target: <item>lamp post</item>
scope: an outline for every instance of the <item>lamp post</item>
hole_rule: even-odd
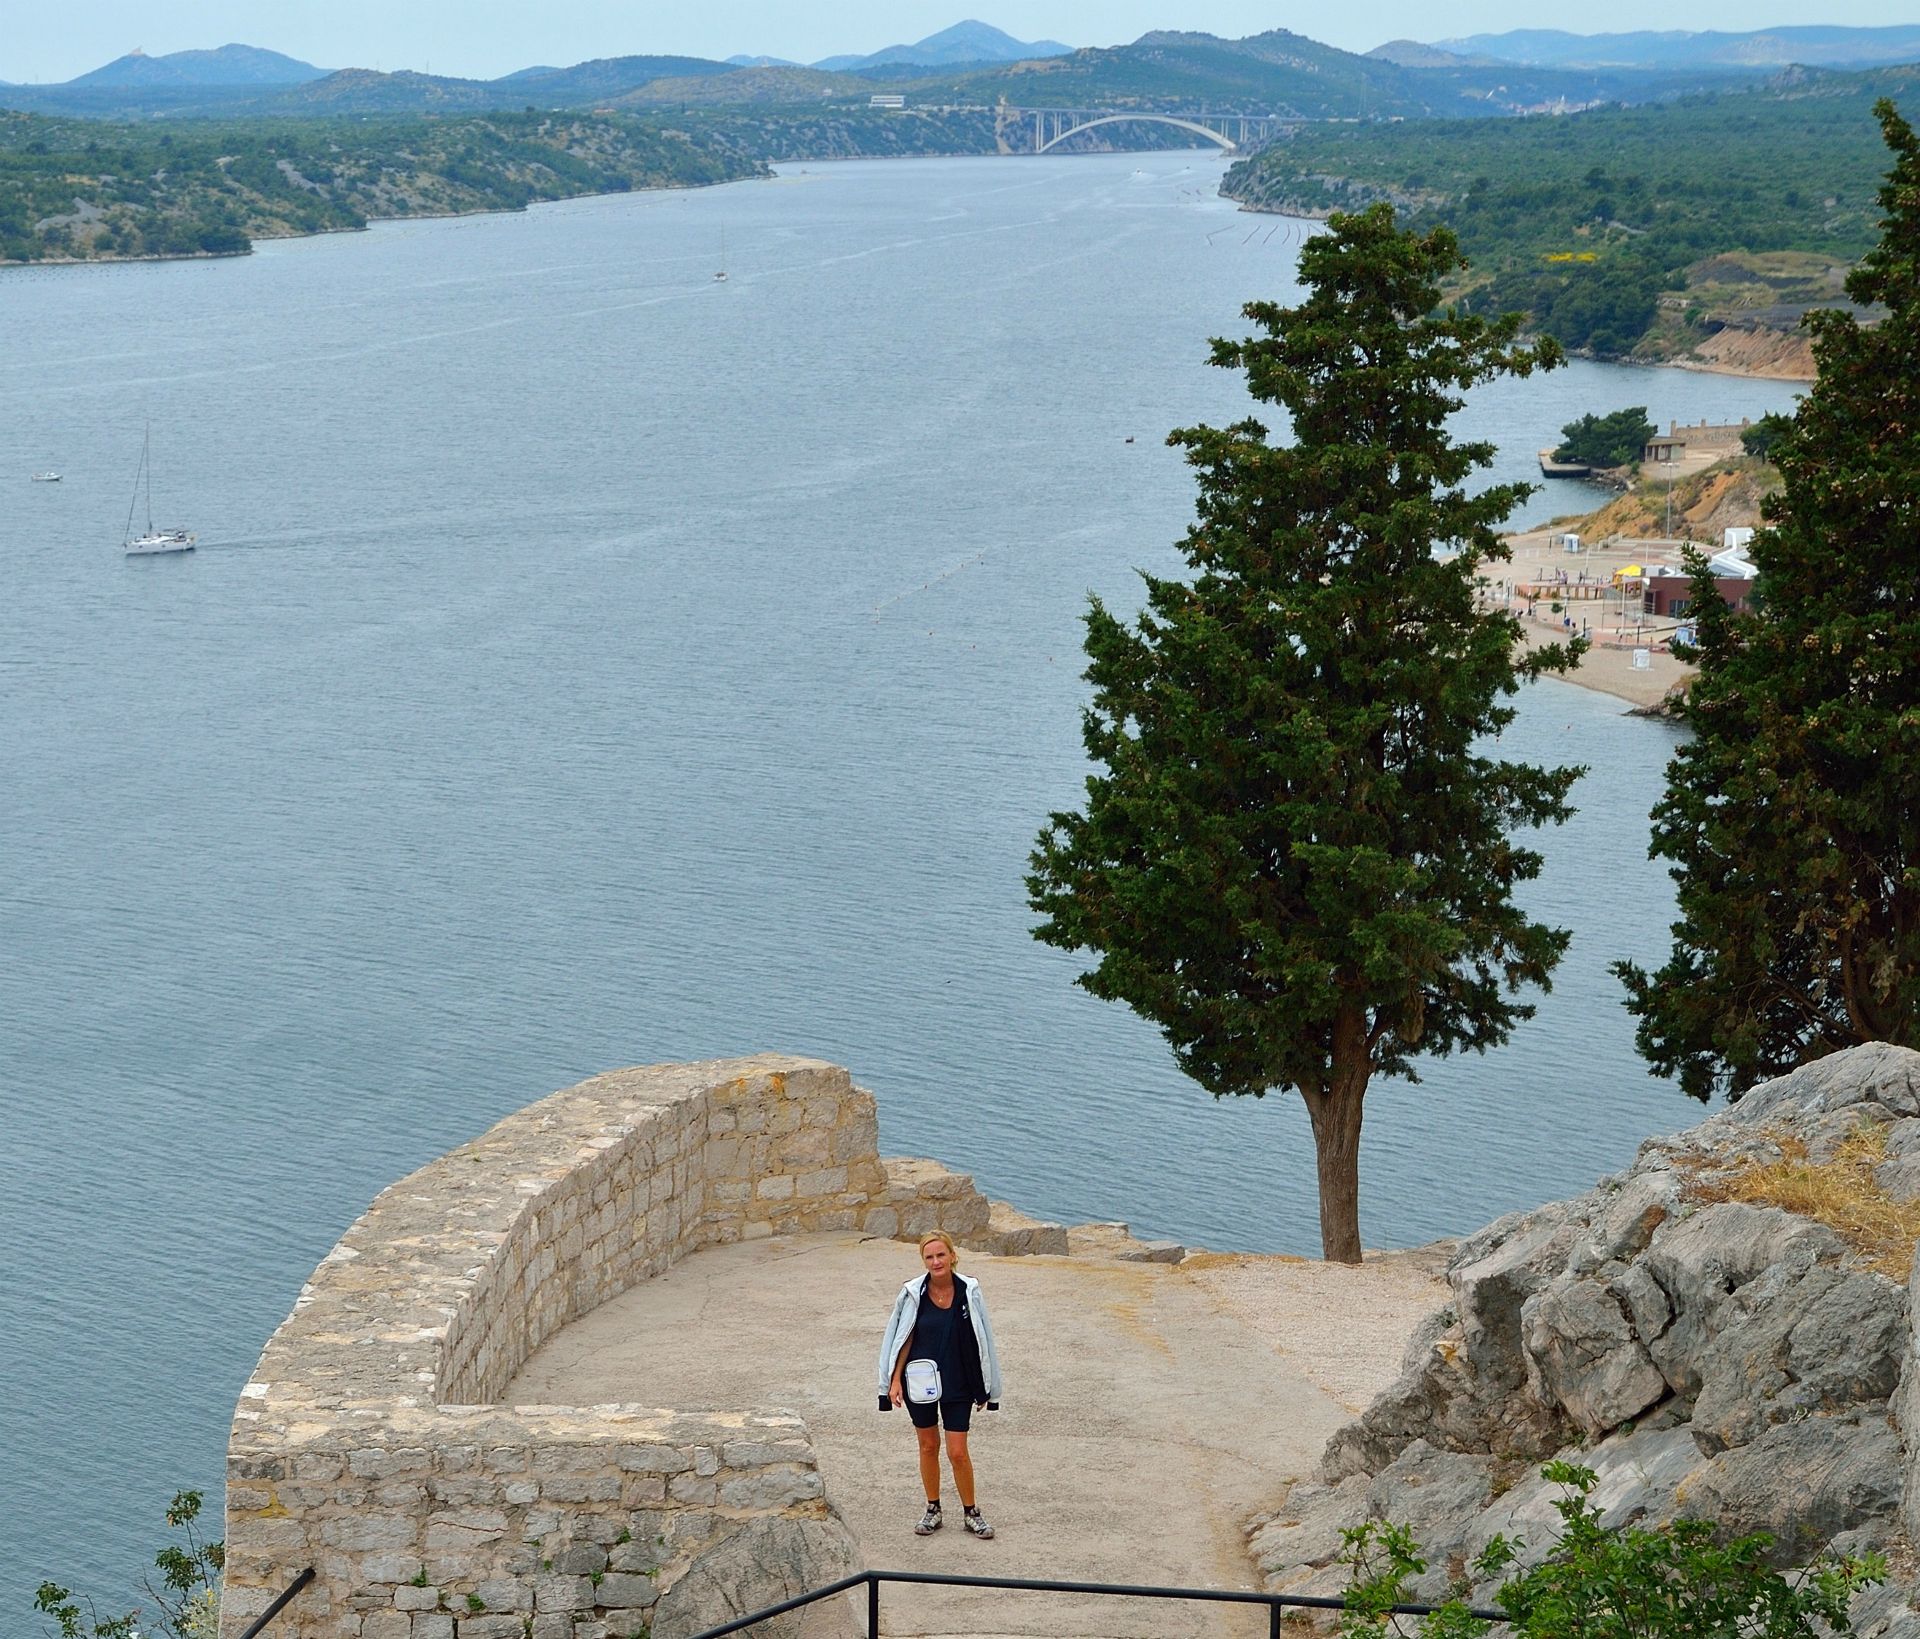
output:
[[[1674,462],[1669,458],[1661,463],[1666,475],[1665,520],[1663,534],[1666,541],[1671,542],[1671,494]]]

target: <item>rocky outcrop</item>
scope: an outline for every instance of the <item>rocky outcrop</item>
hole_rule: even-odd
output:
[[[1644,1144],[1630,1169],[1579,1197],[1501,1219],[1462,1243],[1447,1269],[1451,1301],[1415,1334],[1398,1381],[1327,1445],[1318,1475],[1293,1487],[1281,1510],[1256,1524],[1251,1548],[1272,1589],[1335,1592],[1341,1527],[1371,1516],[1410,1523],[1430,1556],[1421,1594],[1439,1594],[1463,1577],[1493,1535],[1519,1536],[1544,1553],[1558,1491],[1538,1476],[1541,1460],[1563,1451],[1598,1473],[1594,1501],[1611,1525],[1701,1516],[1731,1535],[1769,1531],[1779,1564],[1801,1563],[1823,1546],[1897,1545],[1920,1524],[1920,1339],[1910,1286],[1866,1267],[1834,1228],[1792,1212],[1729,1198],[1718,1183],[1791,1152],[1824,1162],[1866,1123],[1882,1129],[1885,1157],[1873,1177],[1896,1200],[1920,1193],[1920,1052],[1877,1044],[1834,1055],[1762,1086],[1694,1129]],[[1920,1639],[1920,1591],[1899,1584],[1864,1597],[1855,1620],[1864,1639]]]

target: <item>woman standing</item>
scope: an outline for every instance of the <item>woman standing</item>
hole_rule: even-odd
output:
[[[1002,1385],[994,1340],[979,1281],[958,1273],[956,1245],[943,1230],[922,1237],[919,1248],[924,1272],[905,1283],[893,1307],[878,1358],[879,1409],[906,1404],[916,1432],[921,1473],[927,1502],[915,1534],[929,1535],[943,1525],[940,1495],[940,1425],[944,1425],[946,1450],[968,1533],[986,1540],[995,1534],[976,1506],[973,1469],[968,1447],[971,1413],[978,1406],[997,1411]]]

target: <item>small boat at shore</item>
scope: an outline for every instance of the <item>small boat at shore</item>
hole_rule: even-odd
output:
[[[193,534],[179,529],[157,530],[152,521],[151,488],[150,431],[149,422],[129,512],[123,549],[127,555],[153,555],[194,551],[198,540]],[[143,489],[146,499],[146,526],[144,535],[135,538],[132,533],[134,510],[139,504]]]

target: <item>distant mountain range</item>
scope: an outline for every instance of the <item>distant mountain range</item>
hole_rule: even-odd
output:
[[[327,71],[276,52],[240,44],[229,44],[213,50],[188,50],[153,57],[136,50],[65,83],[75,87],[275,86],[297,84],[325,77]]]
[[[804,66],[745,56],[729,62],[665,54],[609,57],[563,67],[538,64],[489,81],[354,68],[332,72],[243,44],[151,57],[135,52],[66,84],[0,88],[0,107],[94,118],[361,116],[544,108],[751,109],[758,115],[866,110],[875,91],[902,94],[909,108],[1071,107],[1277,115],[1303,121],[1488,117],[1531,112],[1569,112],[1600,104],[1657,102],[1767,79],[1788,64],[1920,61],[1920,28],[1787,28],[1746,35],[1685,33],[1590,36],[1531,30],[1424,44],[1401,39],[1359,56],[1280,28],[1234,41],[1199,32],[1155,31],[1123,46],[1070,50],[1053,42],[1023,42],[978,22],[966,22],[907,46]]]
[[[983,22],[969,19],[912,44],[891,46],[870,54],[838,55],[807,66],[774,57],[739,55],[724,62],[680,56],[632,56],[602,59],[565,68],[543,65],[524,68],[490,81],[458,81],[453,83],[511,85],[524,89],[626,91],[653,80],[683,77],[705,78],[737,68],[811,68],[831,72],[893,67],[904,69],[996,64],[1068,54],[1074,48],[1052,41],[1023,42]],[[209,50],[186,50],[153,57],[138,49],[64,83],[65,87],[93,90],[264,87],[301,85],[327,78],[329,71],[270,50],[236,43]]]
[[[1670,31],[1579,35],[1556,30],[1520,30],[1434,41],[1433,48],[1463,57],[1542,67],[1674,69],[1721,68],[1743,70],[1793,65],[1855,68],[1920,61],[1920,25],[1862,28],[1807,24],[1741,33]]]
[[[1074,48],[1052,41],[1023,42],[978,20],[967,20],[909,45],[894,45],[869,55],[844,55],[825,58],[808,66],[824,71],[841,72],[895,66],[946,67],[961,64],[1003,63],[1068,55]]]

